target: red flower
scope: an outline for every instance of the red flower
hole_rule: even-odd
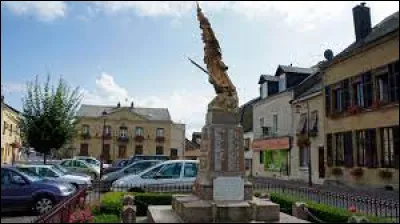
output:
[[[356,207],[352,205],[352,207],[351,205],[348,209],[349,212],[354,213],[356,212]]]

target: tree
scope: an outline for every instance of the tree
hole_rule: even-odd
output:
[[[50,87],[50,77],[48,74],[47,79],[43,86],[40,84],[37,76],[34,82],[28,82],[26,95],[23,99],[23,109],[21,123],[20,125],[23,139],[29,146],[34,148],[36,151],[44,154],[44,162],[46,165],[46,157],[53,150],[58,150],[66,143],[73,138],[76,133],[75,127],[76,123],[75,115],[82,99],[82,95],[78,86],[72,92],[66,81],[60,78],[56,87],[52,86]]]

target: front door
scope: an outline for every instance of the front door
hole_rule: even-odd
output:
[[[319,147],[319,152],[318,150],[319,154],[319,178],[325,178],[325,166],[324,151],[324,147]]]

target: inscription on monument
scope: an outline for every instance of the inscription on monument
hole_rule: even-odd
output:
[[[217,171],[221,171],[222,169],[221,160],[223,157],[223,143],[224,129],[222,128],[215,128],[214,131],[214,170]]]
[[[239,160],[238,162],[239,154],[238,156],[239,151],[237,146],[238,144],[238,138],[234,132],[233,128],[228,131],[228,171],[238,171],[239,169]]]
[[[244,200],[244,180],[240,177],[218,177],[214,179],[213,184],[214,185],[213,190],[213,199],[217,201],[222,201],[226,200],[233,201],[239,200]]]
[[[208,132],[208,128],[203,128],[202,133],[202,137],[200,151],[208,151],[209,145]]]

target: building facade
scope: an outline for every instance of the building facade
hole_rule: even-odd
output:
[[[293,121],[293,125],[292,129],[295,134],[293,137],[290,166],[290,172],[293,179],[298,179],[308,182],[311,172],[311,179],[312,183],[322,184],[325,177],[326,154],[324,146],[324,113],[322,89],[322,80],[321,73],[318,72],[310,76],[297,86],[294,88],[294,98],[292,102]]]
[[[199,158],[201,155],[200,147],[201,141],[201,132],[193,132],[192,134],[192,138],[191,140],[187,139],[185,139],[185,145],[184,158],[187,159],[191,159],[195,160]]]
[[[136,108],[132,103],[130,107],[122,107],[119,103],[115,106],[82,105],[77,114],[78,120],[78,134],[73,142],[75,148],[77,149],[75,154],[93,156],[99,159],[102,158],[106,161],[111,161],[115,159],[128,158],[134,155],[166,155],[173,159],[178,158],[183,154],[178,152],[183,150],[185,128],[172,122],[168,109],[160,108]]]
[[[370,9],[363,4],[353,8],[356,41],[333,59],[326,67],[323,75],[324,79],[325,133],[325,146],[327,150],[327,178],[342,181],[346,183],[367,186],[398,185],[399,181],[399,56],[399,12],[394,13],[372,28],[371,24]]]
[[[1,158],[1,164],[5,163],[10,164],[14,161],[19,159],[19,150],[18,145],[21,145],[21,135],[19,126],[20,118],[20,112],[4,102],[4,98],[2,95],[1,100]]]
[[[260,100],[253,105],[253,128],[254,138],[252,146],[253,152],[253,176],[259,176],[274,177],[288,179],[290,175],[291,147],[293,139],[292,126],[293,115],[290,102],[293,98],[293,88],[315,71],[313,69],[279,65],[274,76],[266,75],[262,75],[259,80],[260,88]]]

